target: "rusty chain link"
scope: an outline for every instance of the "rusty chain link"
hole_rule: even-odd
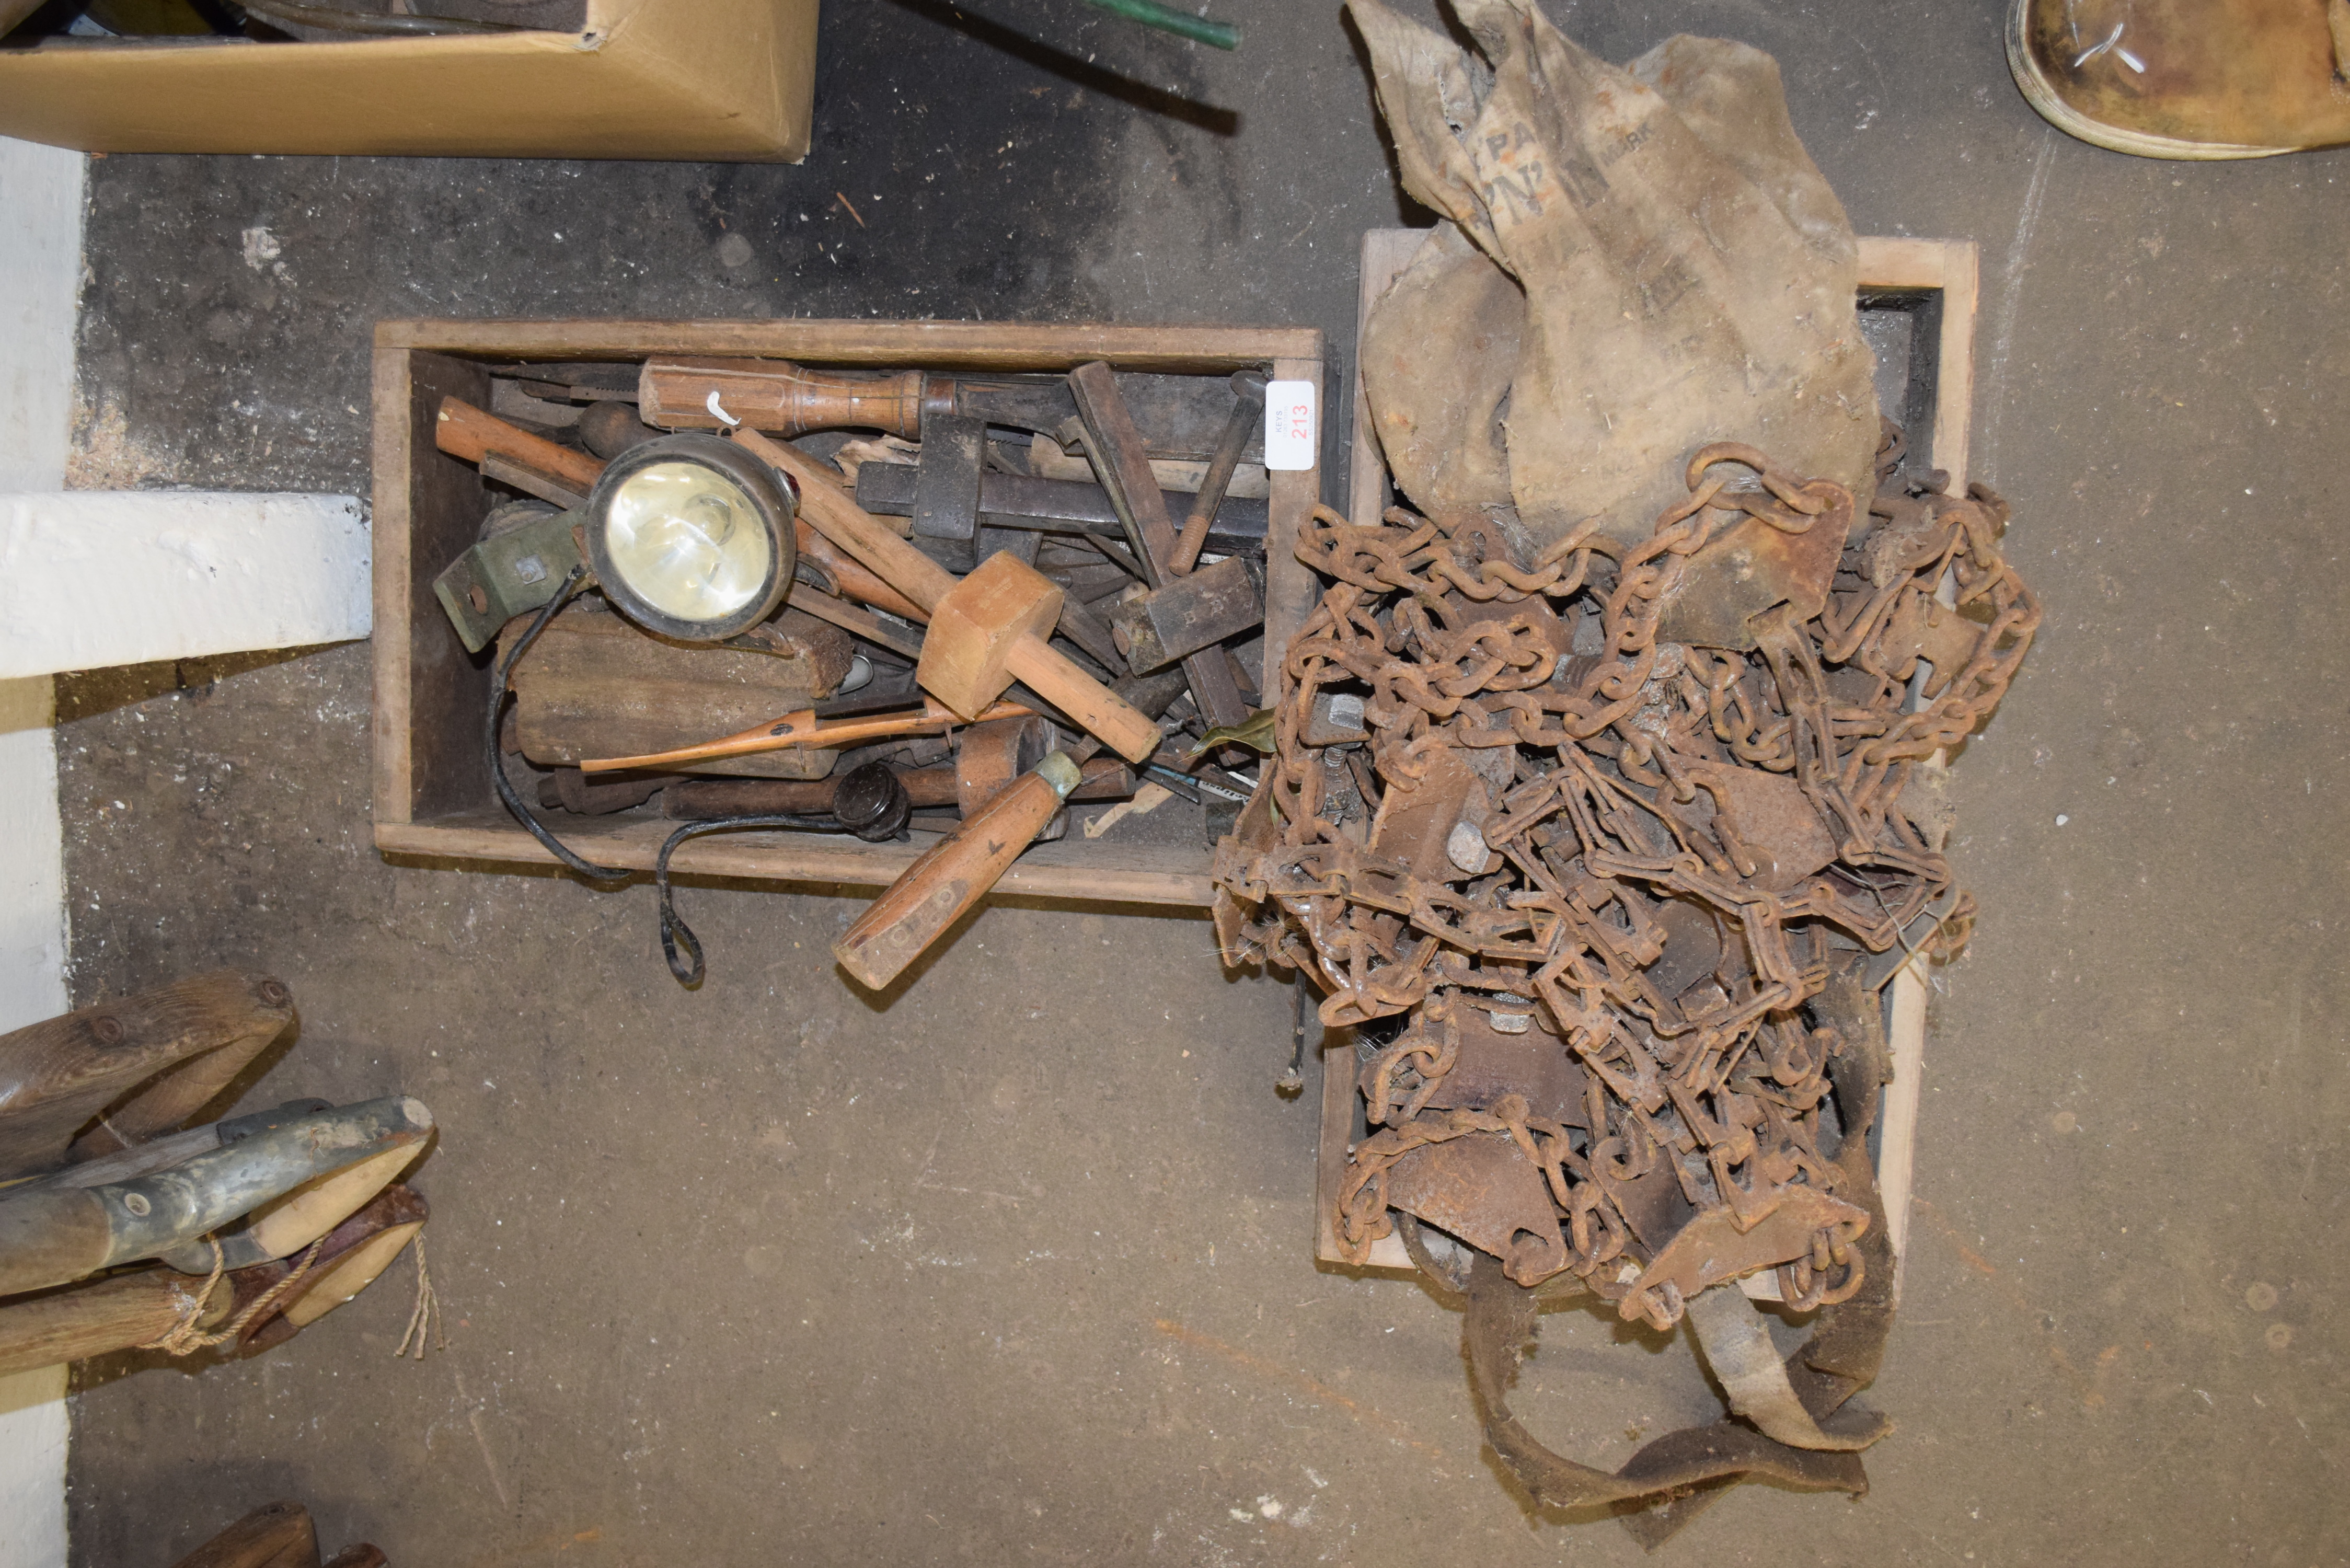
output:
[[[1565,1245],[1491,1247],[1521,1286],[1567,1270],[1629,1317],[1669,1328],[1687,1294],[1669,1235],[1715,1211],[1748,1236],[1804,1186],[1832,1197],[1849,1188],[1828,1075],[1846,1041],[1804,1008],[1835,970],[1879,952],[1962,943],[1973,907],[1953,886],[1932,804],[1904,799],[1916,770],[1989,717],[2029,649],[2041,610],[1998,548],[2009,508],[1983,486],[1951,497],[1938,475],[1901,483],[1899,434],[1888,425],[1877,497],[1861,518],[1840,485],[1784,473],[1752,447],[1719,443],[1690,460],[1687,497],[1628,548],[1590,524],[1527,561],[1498,523],[1446,529],[1399,507],[1366,527],[1319,506],[1295,549],[1326,587],[1284,655],[1272,758],[1255,799],[1217,856],[1218,929],[1228,960],[1298,967],[1322,990],[1325,1026],[1404,1026],[1361,1067],[1368,1133],[1354,1147],[1334,1218],[1342,1248],[1357,1263],[1391,1228],[1390,1179],[1401,1163],[1463,1139],[1504,1140],[1540,1178]],[[1520,1092],[1462,1102],[1459,1064],[1528,1015],[1582,1070],[1581,1104],[1534,1108]],[[1799,1311],[1847,1300],[1863,1283],[1858,1220],[1836,1220],[1765,1262]],[[1359,730],[1332,722],[1334,696],[1359,701]]]

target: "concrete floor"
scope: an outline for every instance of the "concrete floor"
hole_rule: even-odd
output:
[[[294,985],[304,1031],[258,1095],[421,1093],[445,1129],[422,1176],[449,1353],[393,1363],[410,1289],[395,1278],[274,1355],[203,1369],[88,1367],[76,1401],[75,1562],[161,1566],[252,1505],[304,1499],[332,1544],[368,1537],[404,1564],[1003,1561],[1632,1562],[1619,1531],[1532,1516],[1480,1450],[1451,1313],[1415,1285],[1318,1271],[1310,1261],[1311,1109],[1272,1093],[1288,991],[1220,972],[1202,921],[995,908],[885,1009],[852,992],[825,956],[857,901],[743,890],[687,894],[714,960],[706,991],[681,992],[651,950],[651,892],[384,863],[369,846],[366,649],[67,681],[62,750],[77,995],[88,999],[228,961],[270,968]],[[2007,78],[1990,4],[1590,0],[1561,19],[1619,60],[1678,29],[1745,38],[1781,59],[1796,124],[1863,233],[1974,236],[1984,247],[1976,470],[2017,503],[2010,548],[2050,607],[2031,666],[1957,771],[1960,866],[1984,919],[1935,1002],[1905,1316],[1870,1401],[1898,1419],[1860,1504],[1743,1488],[1669,1551],[1717,1563],[2333,1563],[2350,1556],[2343,1301],[2345,885],[2341,455],[2350,445],[2350,152],[2207,166],[2133,161],[2071,141],[2033,118]],[[860,315],[1305,322],[1351,337],[1357,235],[1400,215],[1357,49],[1333,5],[1244,8],[1246,48],[1215,57],[1038,0],[827,5],[814,155],[799,168],[109,157],[91,170],[83,482],[365,491],[368,331],[383,315]],[[1553,1316],[1518,1406],[1557,1446],[1612,1466],[1646,1435],[1717,1409],[1688,1357],[1575,1311]]]

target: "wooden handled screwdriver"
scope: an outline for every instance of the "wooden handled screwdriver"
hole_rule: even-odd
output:
[[[1083,757],[1057,750],[994,796],[951,834],[917,858],[832,947],[842,968],[868,989],[884,989],[998,881],[1012,863],[1033,842],[1081,780]],[[1089,742],[1078,749],[1089,755],[1100,742]]]
[[[754,428],[786,437],[821,430],[868,427],[910,441],[920,440],[923,414],[932,410],[954,411],[954,381],[916,370],[883,373],[811,369],[781,360],[695,358],[647,360],[639,383],[639,418],[668,429],[717,429],[728,422],[707,405],[713,395],[726,412]]]
[[[872,990],[886,986],[994,884],[1072,794],[1103,742],[1091,736],[1067,750],[1055,751],[974,810],[955,832],[913,862],[834,946],[835,958],[852,976]],[[1156,734],[1164,733],[1155,719],[1184,688],[1180,677],[1121,680],[1118,695],[1136,704]]]

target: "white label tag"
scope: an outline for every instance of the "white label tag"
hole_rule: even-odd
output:
[[[1266,385],[1263,444],[1267,469],[1276,471],[1306,471],[1315,468],[1318,429],[1315,382],[1305,380],[1273,380]]]

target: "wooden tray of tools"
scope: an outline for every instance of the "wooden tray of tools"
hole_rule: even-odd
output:
[[[1962,493],[1967,482],[1979,250],[1973,242],[1861,237],[1859,244],[1861,326],[1877,358],[1878,405],[1930,453],[1929,466],[1948,471],[1952,492]],[[1896,1262],[1897,1297],[1909,1219],[1914,1142],[1922,1067],[1927,984],[1919,960],[1898,971],[1883,989],[1895,1077],[1888,1086],[1877,1165]],[[1353,1034],[1347,1030],[1326,1042],[1317,1157],[1315,1257],[1344,1266],[1332,1220],[1349,1147],[1368,1132],[1355,1080]],[[1375,524],[1394,496],[1357,379],[1347,515],[1357,524]],[[1390,228],[1366,232],[1362,247],[1357,335],[1373,303],[1409,263],[1427,231]],[[1309,575],[1267,600],[1267,648],[1285,645],[1317,597]],[[1390,1235],[1373,1244],[1367,1268],[1416,1272],[1399,1236]],[[1741,1281],[1750,1296],[1777,1299],[1776,1277],[1766,1273]]]
[[[764,358],[834,369],[915,369],[951,374],[1058,373],[1099,359],[1120,370],[1222,378],[1249,368],[1279,380],[1311,382],[1322,410],[1324,337],[1317,329],[802,320],[722,322],[394,320],[378,324],[373,369],[375,688],[374,840],[384,852],[479,865],[549,864],[553,858],[497,805],[484,759],[483,736],[491,677],[487,653],[469,656],[435,597],[433,578],[475,542],[486,514],[504,496],[474,467],[435,446],[435,416],[445,396],[493,410],[493,382],[524,365],[552,362],[626,364],[667,357]],[[1076,811],[1065,838],[1032,847],[998,883],[999,891],[1047,898],[1187,906],[1208,904],[1210,850],[1202,805],[1179,798],[1092,839]],[[886,886],[936,837],[918,830],[910,843],[867,843],[845,835],[795,833],[716,834],[684,845],[672,860],[676,872],[785,883]],[[1268,620],[1284,611],[1294,626],[1313,589],[1288,546],[1322,492],[1319,468],[1272,472],[1267,482]],[[566,843],[597,862],[648,869],[674,823],[643,808],[611,815],[553,817]],[[1265,639],[1263,681],[1277,670],[1281,642]]]

